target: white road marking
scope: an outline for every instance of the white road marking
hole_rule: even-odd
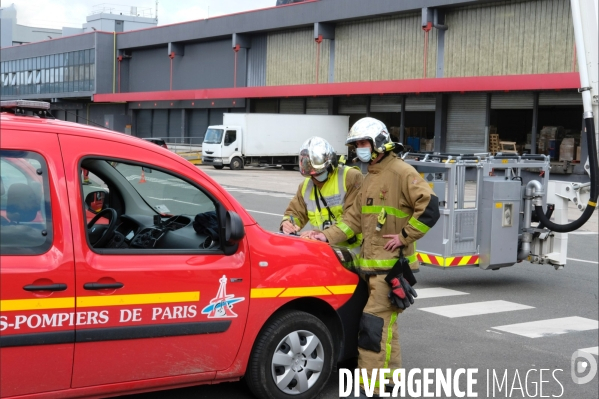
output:
[[[599,262],[595,261],[585,260],[573,258],[567,258],[567,260],[577,261],[582,262],[588,263],[599,264]]]
[[[440,297],[454,296],[461,295],[468,295],[468,293],[449,289],[438,287],[433,288],[427,288],[417,289],[417,293],[418,295],[417,299],[435,298]]]
[[[281,217],[284,215],[272,213],[259,211],[253,210],[251,210],[247,209],[248,212],[250,212],[264,214],[275,216]]]
[[[533,309],[534,307],[501,300],[496,300],[494,301],[487,301],[462,304],[431,307],[418,309],[420,310],[451,318],[463,317],[512,311],[529,309]]]
[[[597,346],[593,347],[591,347],[580,349],[578,350],[581,351],[586,352],[594,355],[599,356],[599,347]]]
[[[595,330],[599,328],[599,322],[595,320],[575,316],[563,318],[550,319],[493,327],[491,328],[531,338],[537,338],[564,334],[572,332]]]

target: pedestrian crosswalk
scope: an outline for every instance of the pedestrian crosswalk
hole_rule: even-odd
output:
[[[569,333],[578,331],[599,330],[599,321],[586,318],[575,316],[569,317],[543,320],[492,327],[494,329],[531,338],[538,338]]]
[[[498,334],[505,334],[529,338],[544,338],[579,332],[599,330],[599,321],[590,318],[575,316],[541,319],[535,320],[535,311],[537,307],[526,304],[502,300],[474,301],[470,299],[470,293],[441,287],[417,288],[416,308],[420,311],[450,319],[464,318],[471,321],[473,317],[492,314],[504,314],[501,319],[510,318],[509,314],[522,311],[529,312],[527,317],[530,321],[518,323],[484,327],[486,331]],[[598,356],[598,346],[592,346],[578,350]],[[437,306],[430,306],[453,296],[452,304]],[[597,343],[597,339],[593,339],[589,344]],[[477,325],[472,322],[472,326]]]

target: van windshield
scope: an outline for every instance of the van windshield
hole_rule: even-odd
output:
[[[211,144],[220,144],[222,140],[223,133],[223,129],[208,129],[205,136],[204,141],[204,143]]]

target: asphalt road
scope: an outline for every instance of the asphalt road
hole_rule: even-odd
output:
[[[598,329],[598,239],[595,223],[568,237],[568,263],[564,269],[556,271],[552,266],[535,265],[525,262],[497,271],[487,271],[474,268],[445,270],[429,267],[421,267],[416,288],[420,295],[415,304],[398,318],[404,368],[438,368],[442,369],[475,368],[477,381],[473,390],[479,398],[498,397],[528,398],[534,397],[599,398],[597,376],[590,382],[582,385],[574,384],[571,374],[571,359],[574,352],[583,349],[597,363]],[[201,168],[229,190],[265,230],[277,230],[283,211],[302,179],[299,173],[272,169],[248,169],[240,171],[217,170]],[[242,381],[211,386],[202,386],[129,396],[129,398],[253,398]],[[339,374],[335,371],[320,398],[339,398]],[[505,383],[501,389],[493,379],[494,374],[500,383],[505,376]],[[593,366],[588,360],[586,372]],[[459,385],[465,389],[463,377]]]

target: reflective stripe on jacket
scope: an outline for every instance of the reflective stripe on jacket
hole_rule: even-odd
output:
[[[354,232],[343,220],[344,214],[355,199],[360,188],[363,177],[358,169],[345,166],[338,166],[319,189],[319,197],[320,213],[316,204],[316,186],[311,178],[306,178],[300,185],[297,193],[286,210],[283,221],[288,220],[293,216],[295,222],[299,227],[303,227],[309,222],[315,229],[322,230],[324,222],[329,220],[343,231],[344,239],[337,244],[353,248],[359,246],[362,241],[362,236],[358,235],[355,243],[351,244],[345,242],[355,236]],[[327,208],[322,201],[322,196],[324,198],[333,216],[329,217]]]
[[[356,233],[362,232],[364,239],[360,256],[356,265],[363,270],[389,270],[395,263],[399,255],[398,250],[392,252],[384,249],[389,239],[382,236],[399,234],[401,242],[405,245],[403,252],[414,269],[418,265],[415,253],[415,241],[422,237],[436,222],[439,217],[438,200],[429,185],[414,168],[390,153],[379,162],[368,166],[368,171],[354,205],[344,213],[344,223]],[[346,238],[344,232],[337,228],[330,228],[323,232],[332,245]],[[376,230],[378,216],[383,209],[387,212],[386,222],[381,226],[380,231]]]

